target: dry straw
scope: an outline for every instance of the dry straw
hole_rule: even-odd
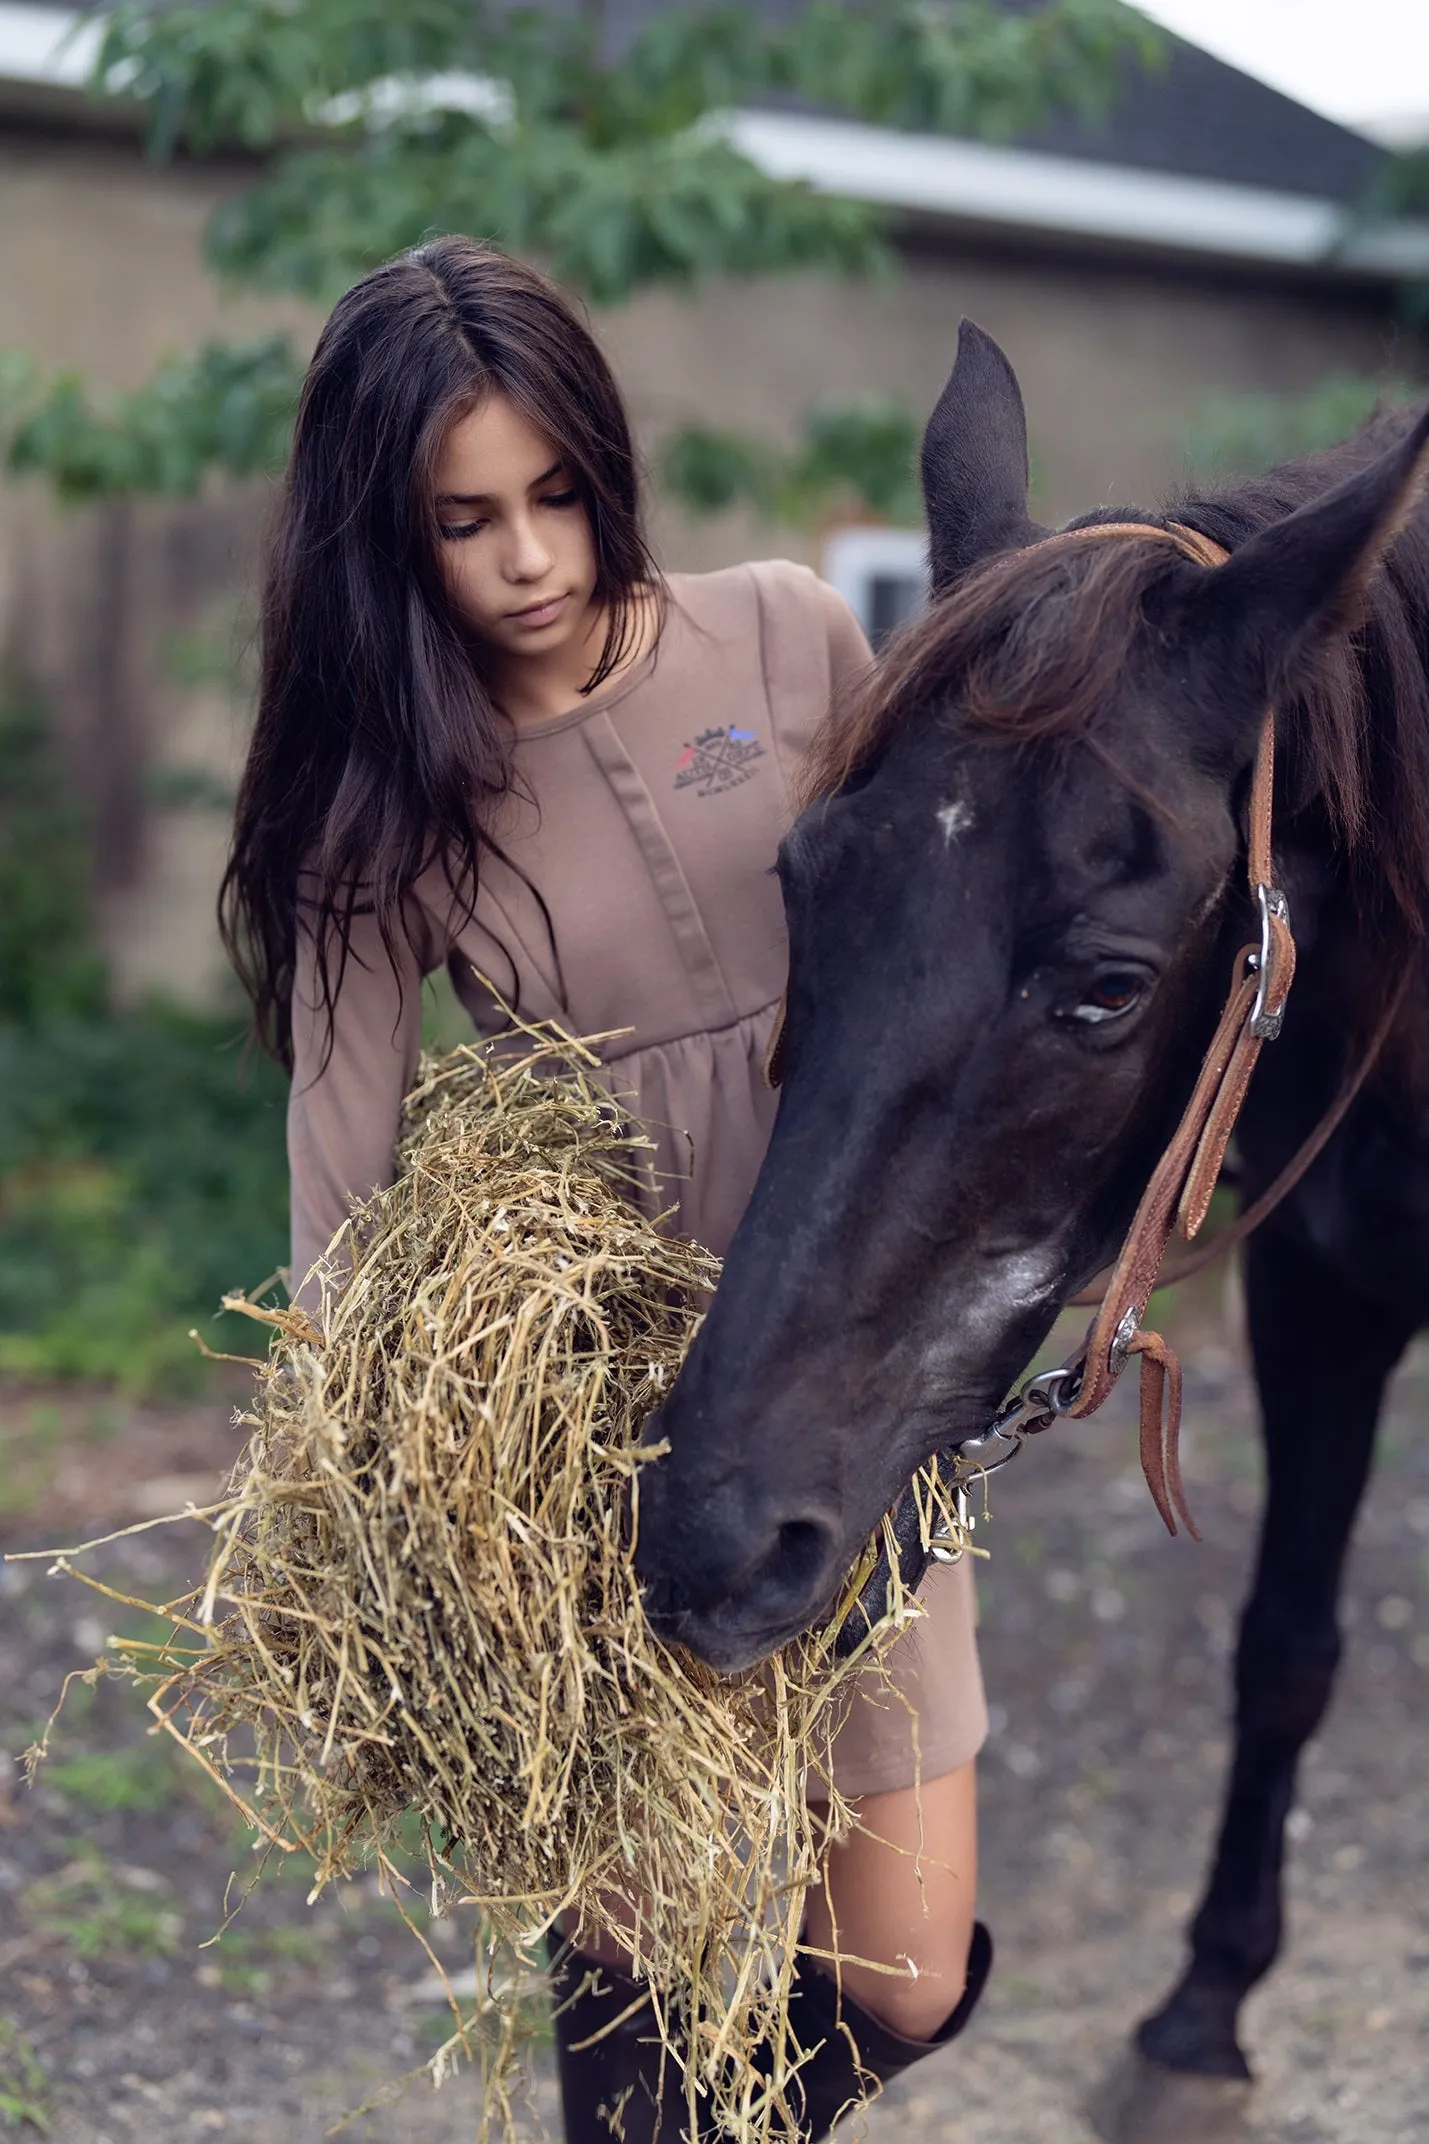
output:
[[[357,1211],[327,1253],[320,1318],[241,1306],[276,1328],[245,1423],[252,1435],[225,1502],[203,1515],[214,1537],[206,1582],[176,1606],[169,1643],[119,1645],[106,1665],[140,1682],[156,1719],[225,1789],[269,1848],[313,1857],[315,1890],[374,1861],[399,1896],[408,1880],[414,1823],[436,1900],[481,1905],[485,1995],[475,2019],[461,2015],[436,2070],[460,2047],[483,2063],[487,2130],[509,2130],[519,1978],[508,1969],[560,1915],[624,1941],[649,1979],[672,2092],[686,2096],[691,2128],[757,2141],[791,2127],[783,2088],[803,2053],[786,2034],[788,1988],[806,1893],[828,1842],[810,1805],[850,1675],[918,1611],[901,1597],[856,1662],[835,1662],[831,1633],[799,1642],[754,1675],[724,1679],[658,1641],[644,1620],[629,1545],[638,1518],[642,1423],[677,1371],[719,1266],[705,1251],[656,1232],[628,1196],[650,1143],[615,1119],[593,1050],[552,1030],[530,1029],[519,1061],[473,1046],[426,1064],[406,1110],[399,1182]],[[835,1794],[832,1831],[849,1818]]]

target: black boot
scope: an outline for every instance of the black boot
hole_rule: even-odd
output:
[[[687,2137],[685,2098],[679,2067],[664,2054],[647,1984],[591,1959],[553,1931],[547,1942],[555,2014],[553,2019],[566,2144],[683,2144]]]
[[[845,1991],[841,1994],[832,1977],[804,1959],[798,1962],[789,2004],[790,2026],[801,2047],[818,2050],[802,2066],[788,2088],[791,2105],[800,2110],[798,2134],[802,2144],[812,2144],[826,2136],[842,2112],[862,2104],[873,2091],[961,2033],[978,2003],[992,1964],[993,1948],[989,1930],[980,1922],[974,1925],[964,1992],[957,2005],[931,2040],[908,2039],[877,2020]],[[855,2061],[850,2033],[859,2053]]]
[[[664,2056],[646,1984],[585,1956],[554,1933],[548,1940],[558,2069],[567,2144],[690,2144],[680,2068]],[[841,2113],[864,2102],[869,2093],[960,2034],[975,2009],[991,1968],[993,1949],[989,1931],[979,1922],[974,1927],[963,1996],[935,2035],[927,2041],[909,2039],[881,2023],[809,1961],[797,1963],[789,2001],[789,2023],[801,2047],[816,2049],[789,2084],[789,2100],[798,2111],[800,2144],[818,2144]],[[698,2125],[694,2144],[705,2144],[715,2131]],[[848,2034],[859,2048],[856,2062]]]

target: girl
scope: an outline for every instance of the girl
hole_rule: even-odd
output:
[[[447,237],[372,272],[340,302],[321,336],[304,389],[265,601],[261,700],[220,905],[226,944],[252,996],[259,1035],[291,1070],[292,1272],[305,1276],[356,1198],[391,1181],[400,1104],[417,1064],[423,978],[443,963],[479,1034],[498,1034],[505,1019],[483,977],[524,1012],[582,1034],[628,1029],[605,1053],[610,1086],[661,1142],[652,1212],[678,1194],[677,1226],[721,1253],[756,1177],[775,1103],[759,1072],[784,980],[785,938],[773,862],[802,753],[836,689],[870,659],[852,614],[809,570],[783,562],[662,578],[645,547],[629,423],[604,358],[567,300],[537,272],[469,240]],[[845,1953],[838,1981],[804,1961],[796,1998],[801,2042],[823,2048],[802,2073],[805,2134],[820,2136],[857,2087],[848,2026],[865,2073],[884,2079],[959,2029],[977,1998],[991,1952],[974,1920],[974,1758],[986,1728],[965,1565],[929,1579],[926,1618],[894,1651],[896,1697],[858,1693],[833,1750],[837,1783],[858,1798],[863,1828],[838,1850],[806,1924],[811,1950]],[[561,2090],[571,2144],[607,2144],[620,2108],[628,2144],[676,2137],[681,2114],[657,2105],[658,2051],[610,1947],[598,1975],[571,1944],[556,1959]]]

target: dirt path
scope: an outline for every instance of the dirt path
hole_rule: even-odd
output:
[[[983,1909],[999,1940],[999,1968],[975,2033],[917,2071],[866,2122],[871,2144],[1092,2144],[1090,2117],[1132,2024],[1173,1978],[1224,1771],[1227,1651],[1252,1539],[1258,1472],[1248,1392],[1231,1356],[1206,1324],[1183,1331],[1191,1382],[1187,1477],[1207,1543],[1167,1543],[1136,1474],[1129,1412],[1047,1438],[999,1483],[984,1586],[984,1652],[996,1726],[984,1767]],[[420,2059],[441,2031],[429,1966],[370,1887],[307,1908],[300,1884],[264,1884],[219,1946],[204,1951],[240,1848],[225,1814],[141,1734],[122,1693],[104,1688],[84,1698],[36,1792],[0,1793],[0,2129],[45,2121],[58,2144],[188,2144],[211,2134],[255,2144],[315,2144],[333,2122]],[[1429,1932],[1423,1917],[1429,1814],[1422,1721],[1429,1678],[1429,1354],[1401,1375],[1350,1577],[1347,1664],[1333,1716],[1312,1751],[1294,1824],[1291,1939],[1285,1962],[1248,2008],[1247,2031],[1261,2081],[1247,2110],[1236,2095],[1198,2104],[1179,2134],[1189,2144],[1233,2134],[1272,2144],[1422,2144],[1429,2132]],[[45,1543],[191,1493],[222,1464],[230,1440],[221,1409],[162,1412],[87,1426],[74,1402],[0,1391],[0,1458],[30,1506],[0,1522],[0,1546]],[[67,1669],[87,1663],[113,1621],[107,1606],[29,1563],[0,1567],[0,1750],[18,1755]],[[423,2079],[345,2132],[357,2144],[469,2144],[476,2131],[473,2083],[459,2076],[434,2095]],[[109,1572],[147,1591],[186,1560],[173,1535],[110,1551]],[[456,1964],[463,1937],[437,1928]],[[1153,2122],[1137,2144],[1162,2144]]]

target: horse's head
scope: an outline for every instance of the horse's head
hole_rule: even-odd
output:
[[[1187,1091],[1226,979],[1223,941],[1247,929],[1234,878],[1248,773],[1267,700],[1288,692],[1296,659],[1344,620],[1413,496],[1429,419],[1367,471],[1237,547],[1228,564],[1209,570],[1155,537],[1045,538],[1026,516],[1026,437],[1018,385],[1000,350],[965,324],[957,362],[923,442],[934,603],[827,734],[817,760],[821,793],[802,813],[779,857],[792,947],[782,1093],[771,1147],[708,1317],[657,1426],[672,1448],[643,1482],[638,1555],[655,1621],[717,1665],[736,1666],[769,1651],[823,1611],[872,1528],[932,1451],[983,1430],[1067,1298],[1109,1259]]]

